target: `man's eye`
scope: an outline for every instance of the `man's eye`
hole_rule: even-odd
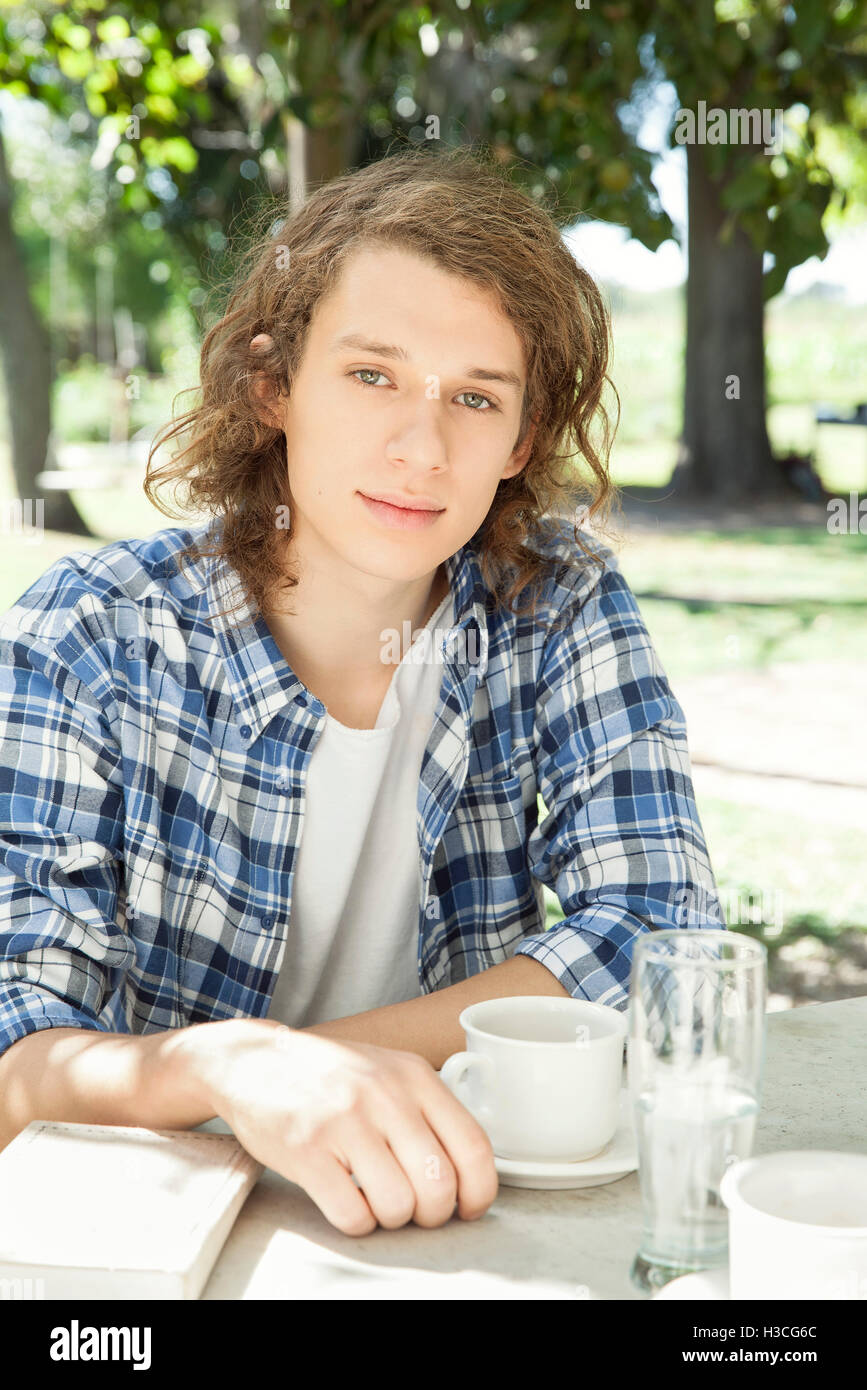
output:
[[[476,401],[484,402],[484,407],[481,408],[477,405],[468,405],[464,407],[472,413],[480,414],[498,410],[496,404],[489,398],[477,392],[467,391],[458,394],[462,396],[475,398]],[[363,376],[382,377],[386,380],[384,373],[376,369],[356,369],[349,374],[363,386],[378,389],[373,381],[365,381],[361,379]]]
[[[360,380],[361,374],[366,374],[370,376],[384,376],[384,374],[376,369],[358,369],[350,374]],[[360,384],[366,386],[373,386],[374,382],[364,381],[360,381]]]
[[[485,402],[488,409],[493,410],[498,409],[490,399],[479,393],[470,391],[470,392],[459,393],[464,396],[471,396],[476,398],[477,400]],[[486,413],[486,410],[480,410],[475,407],[466,407],[477,413]]]

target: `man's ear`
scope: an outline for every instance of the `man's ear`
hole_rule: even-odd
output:
[[[260,418],[262,422],[274,428],[283,430],[283,419],[278,410],[272,383],[265,371],[256,373],[251,388],[253,396],[261,402]],[[272,338],[266,334],[258,334],[251,340],[250,349],[254,354],[269,349],[273,344]]]
[[[538,421],[535,417],[528,429],[524,439],[521,443],[513,452],[502,474],[502,479],[514,477],[522,470],[526,463],[533,446]]]

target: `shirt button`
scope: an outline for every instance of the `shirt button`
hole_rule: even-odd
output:
[[[240,726],[239,731],[242,738],[246,739],[250,737],[251,733],[251,729],[249,725],[244,724]]]
[[[261,917],[261,924],[266,930],[270,929],[273,924],[273,918],[268,915]]]
[[[303,694],[298,694],[295,698],[295,702],[302,707],[306,707],[307,703],[307,697]]]

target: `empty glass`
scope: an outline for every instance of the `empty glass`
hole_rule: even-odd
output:
[[[725,929],[679,929],[648,932],[636,942],[632,962],[628,1015],[627,1068],[637,1134],[643,1215],[642,1239],[630,1274],[635,1285],[651,1292],[679,1275],[725,1263],[728,1245],[728,1214],[718,1188],[727,1165],[752,1153],[764,1069],[767,954],[764,944]]]

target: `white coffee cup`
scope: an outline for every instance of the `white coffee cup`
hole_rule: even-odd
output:
[[[731,1299],[867,1299],[867,1155],[823,1150],[789,1150],[748,1158],[732,1164],[723,1175],[719,1191],[729,1212],[729,1282]]]
[[[444,1063],[439,1076],[486,1130],[496,1154],[505,1158],[534,1161],[577,1161],[597,1155],[613,1137],[619,1124],[626,1014],[611,1007],[567,997],[515,996],[478,1002],[464,1009],[458,1018],[467,1038],[467,1051],[454,1054]]]

